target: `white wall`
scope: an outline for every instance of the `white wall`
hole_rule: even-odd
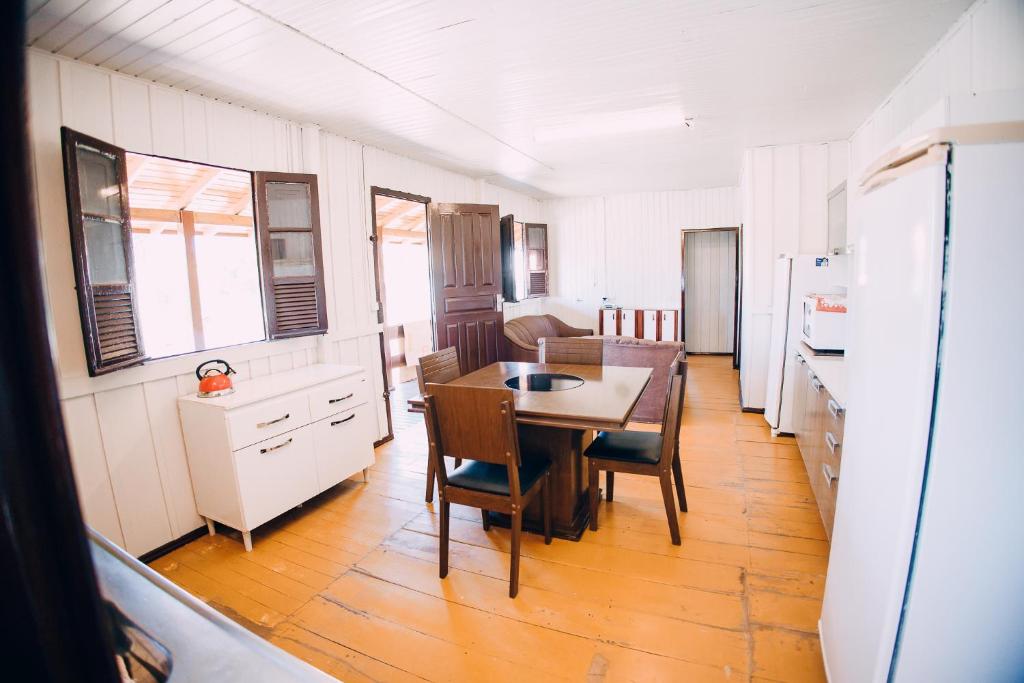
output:
[[[736,187],[706,189],[620,194],[581,198],[551,199],[542,201],[543,221],[549,224],[552,296],[544,303],[545,312],[556,315],[571,325],[597,329],[597,315],[604,296],[610,303],[632,308],[657,308],[678,309],[680,304],[681,229],[739,226],[740,219]]]
[[[238,379],[278,372],[319,361],[362,365],[376,384],[378,397],[383,393],[370,245],[369,186],[377,185],[429,196],[438,201],[499,202],[502,212],[516,211],[529,221],[540,218],[539,201],[471,178],[373,149],[310,125],[299,124],[36,51],[29,50],[29,100],[33,158],[50,327],[67,432],[79,493],[87,522],[137,556],[203,525],[195,508],[175,398],[196,389],[193,369],[203,358],[226,357],[239,372]],[[61,124],[135,151],[246,169],[313,172],[319,175],[329,332],[325,337],[259,343],[158,361],[93,379],[87,373],[72,269],[59,133]],[[379,434],[387,430],[382,397],[378,401]],[[528,313],[541,303],[530,301]]]
[[[858,204],[860,199],[855,188],[867,167],[885,151],[910,137],[940,126],[1024,119],[1024,0],[979,0],[967,11],[854,133],[850,140],[849,240],[856,234],[859,219]]]
[[[844,180],[847,164],[847,145],[844,141],[827,143],[762,147],[747,150],[744,154],[740,184],[743,225],[741,305],[741,389],[744,408],[764,409],[771,325],[774,263],[780,254],[824,254],[827,246],[827,193]]]

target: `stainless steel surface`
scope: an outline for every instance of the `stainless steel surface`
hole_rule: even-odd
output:
[[[834,454],[836,449],[839,444],[835,436],[830,432],[826,432],[825,437],[825,442],[831,453]]]
[[[833,417],[837,418],[846,411],[840,406],[835,400],[830,398],[828,402],[828,411]]]
[[[90,528],[91,551],[102,595],[171,654],[171,682],[214,681],[221,683],[322,683],[336,680],[261,639],[164,578]]]
[[[354,412],[353,414],[343,419],[331,422],[329,426],[336,426],[341,424],[346,423],[352,420],[357,416]]]
[[[290,417],[290,413],[286,413],[285,415],[279,418],[257,424],[257,428],[264,428],[283,421]]]
[[[333,404],[347,400],[353,397],[355,393],[350,393],[347,395],[342,397],[329,400],[329,404]]]
[[[822,474],[824,475],[826,482],[826,486],[831,490],[833,481],[837,480],[837,476],[832,469],[827,463],[822,463]]]
[[[265,448],[261,448],[260,451],[261,454],[265,454],[282,448],[292,443],[294,438],[288,438],[286,441],[277,445]]]

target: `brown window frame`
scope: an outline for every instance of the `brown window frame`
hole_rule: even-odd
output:
[[[61,133],[69,227],[71,240],[73,264],[88,371],[90,376],[96,376],[139,364],[146,360],[136,297],[125,150],[121,148],[62,126]],[[85,233],[85,219],[90,215],[83,211],[80,190],[77,151],[79,146],[88,147],[117,158],[121,216],[121,237],[125,263],[126,281],[125,285],[93,284],[89,272]],[[96,296],[126,296],[131,310],[131,319],[123,318],[122,327],[131,321],[135,345],[135,352],[108,360],[104,359],[102,334],[96,303]]]
[[[254,219],[258,237],[268,340],[272,340],[322,334],[328,331],[324,269],[319,208],[318,177],[314,174],[253,171]],[[268,183],[306,183],[310,189],[310,227],[298,227],[270,226],[266,191]],[[274,277],[271,237],[276,232],[310,232],[312,236],[314,275]],[[287,289],[312,284],[315,298],[313,306],[304,310],[292,311],[288,315],[310,320],[312,324],[299,326],[287,325],[280,318],[276,296],[279,287],[284,293]]]
[[[548,296],[549,292],[548,269],[549,265],[548,254],[548,224],[532,223],[523,223],[524,235],[524,248],[526,252],[526,298],[539,298]],[[530,247],[529,233],[531,229],[540,229],[543,233],[544,245],[542,249]],[[543,268],[530,268],[530,252],[542,252]],[[543,291],[536,291],[532,288],[534,273],[543,273]]]

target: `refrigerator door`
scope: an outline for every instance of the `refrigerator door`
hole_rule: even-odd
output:
[[[820,627],[822,651],[831,682],[837,683],[887,680],[904,596],[917,519],[934,394],[945,233],[946,153],[918,162],[887,184],[876,187],[862,199],[862,227],[856,240],[850,278],[849,337],[846,355],[848,398],[842,471]]]
[[[1020,442],[1020,425],[1024,410],[1024,367],[1017,351],[1024,334],[1024,309],[1018,297],[1024,292],[1024,272],[1019,259],[1024,250],[1022,179],[1024,175],[1024,144],[955,146],[950,206],[949,253],[943,314],[940,368],[930,455],[912,571],[895,660],[894,681],[1019,681],[1024,670],[1024,534],[1019,507],[1024,496],[1024,459]]]
[[[787,337],[790,293],[790,278],[793,258],[781,256],[777,259],[774,267],[772,297],[772,314],[764,417],[772,428],[778,428],[781,410],[783,377],[787,352]]]

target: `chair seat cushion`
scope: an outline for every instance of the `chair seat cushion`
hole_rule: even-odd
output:
[[[452,472],[448,477],[448,485],[489,493],[508,496],[510,492],[507,466],[469,460]],[[546,459],[540,458],[524,459],[519,469],[520,495],[524,495],[549,469],[550,464]]]
[[[611,460],[651,464],[655,464],[660,461],[662,445],[662,438],[660,434],[649,432],[628,431],[626,432],[600,432],[597,437],[586,450],[585,456]]]

